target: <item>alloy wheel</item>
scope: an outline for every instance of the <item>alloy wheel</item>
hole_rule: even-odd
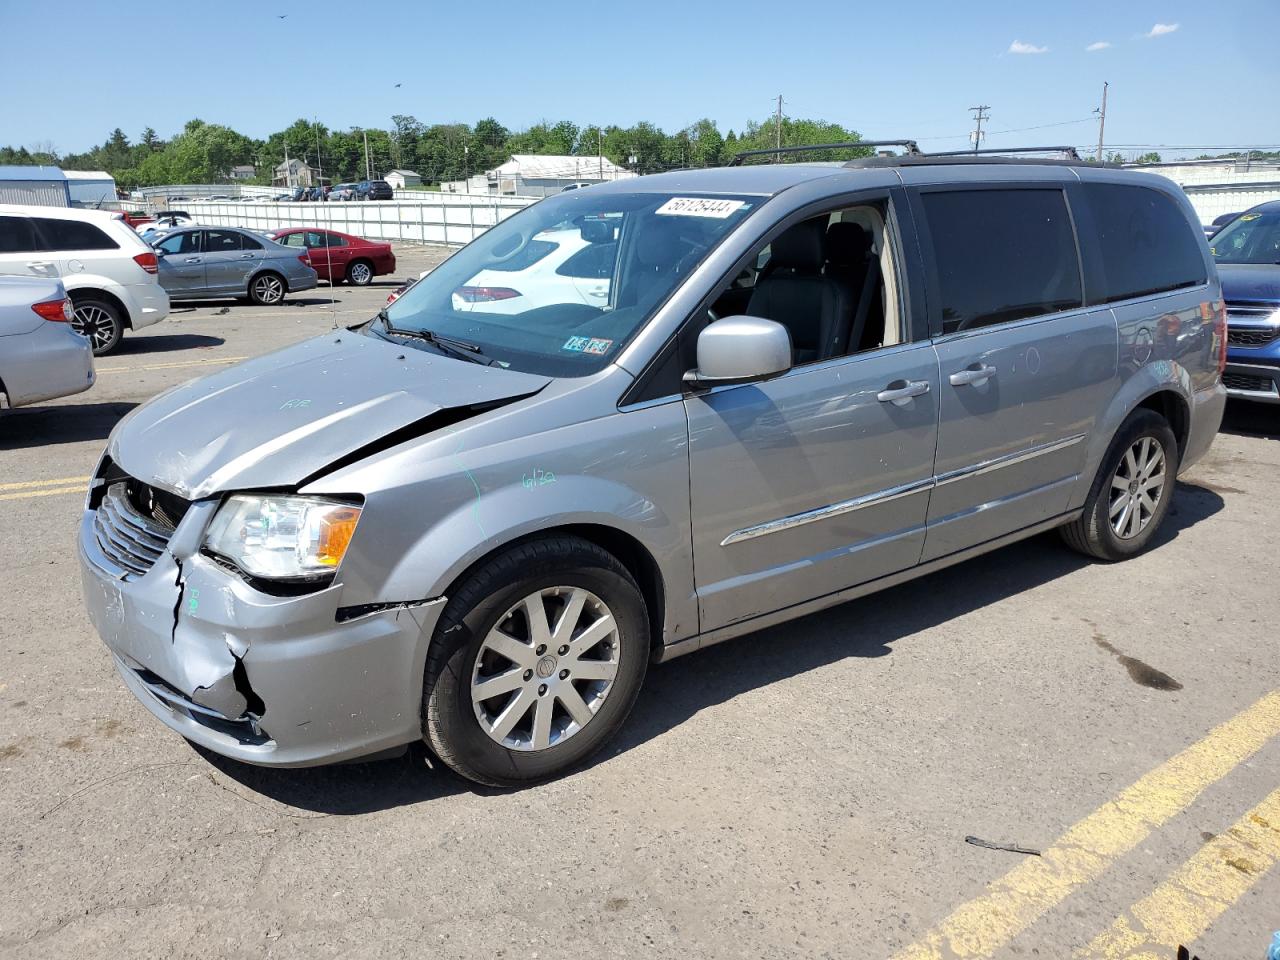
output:
[[[265,275],[254,281],[254,291],[257,298],[262,304],[274,304],[282,298],[284,291],[282,282],[276,277],[269,275]]]
[[[1145,529],[1155,515],[1165,493],[1167,460],[1164,448],[1160,441],[1150,436],[1143,436],[1134,442],[1125,453],[1112,479],[1108,509],[1108,516],[1113,532],[1121,539],[1127,540],[1135,537]]]
[[[355,263],[350,270],[350,278],[352,282],[357,285],[367,285],[372,279],[373,275],[370,266],[364,263]]]
[[[471,680],[471,699],[478,722],[488,736],[507,749],[522,751],[544,750],[564,742],[590,724],[613,688],[619,665],[620,647],[617,622],[606,604],[591,592],[579,587],[560,586],[538,590],[508,609],[487,634],[476,657]]]
[[[115,335],[114,326],[116,321],[104,308],[92,303],[75,305],[72,327],[76,332],[89,339],[94,350],[102,350],[110,345]]]

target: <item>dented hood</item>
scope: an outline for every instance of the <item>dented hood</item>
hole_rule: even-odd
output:
[[[414,425],[430,431],[435,415],[451,409],[494,405],[536,393],[550,381],[546,378],[464,361],[342,330],[243,363],[164,393],[130,413],[113,432],[108,452],[114,462],[129,475],[192,500],[223,491],[292,486],[398,430],[398,440],[408,439]]]

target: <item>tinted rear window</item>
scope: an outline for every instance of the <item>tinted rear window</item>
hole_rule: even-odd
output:
[[[921,197],[928,223],[939,284],[944,334],[1076,308],[1082,304],[1079,262],[1064,195],[1060,189],[994,190],[926,192]]]
[[[1156,190],[1126,185],[1086,183],[1080,189],[1095,224],[1102,271],[1100,302],[1109,302],[1203,284],[1208,278],[1198,239],[1200,231],[1190,223],[1173,200]]]
[[[40,218],[34,218],[36,228],[45,240],[48,248],[52,250],[102,250],[119,249],[119,245],[95,225],[83,221]]]
[[[33,226],[30,220],[24,217],[0,216],[0,253],[27,253],[39,251],[42,247],[35,234]]]

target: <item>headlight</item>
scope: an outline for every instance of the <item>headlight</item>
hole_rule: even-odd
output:
[[[234,495],[224,503],[213,520],[205,539],[206,549],[231,561],[250,576],[274,579],[314,578],[332,573],[341,563],[361,514],[361,507],[316,497],[265,495]]]

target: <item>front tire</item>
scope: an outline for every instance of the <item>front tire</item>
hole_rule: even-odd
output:
[[[489,562],[468,577],[450,599],[432,640],[424,679],[423,726],[425,740],[437,757],[462,776],[490,786],[522,786],[567,772],[600,748],[622,725],[635,702],[646,671],[649,652],[648,616],[641,591],[628,571],[610,553],[585,540],[564,535],[523,544]]]
[[[1175,489],[1179,455],[1176,439],[1167,421],[1153,410],[1141,409],[1134,412],[1122,425],[1103,460],[1080,518],[1060,528],[1067,545],[1088,556],[1105,561],[1123,560],[1145,551],[1167,514]]]
[[[271,272],[264,272],[254,277],[251,281],[249,287],[249,297],[256,304],[266,306],[278,304],[284,299],[286,288],[284,278],[278,274]]]
[[[117,307],[108,301],[92,297],[73,297],[74,316],[71,322],[73,329],[90,340],[94,356],[99,356],[109,353],[118,346],[123,334],[123,320]]]

